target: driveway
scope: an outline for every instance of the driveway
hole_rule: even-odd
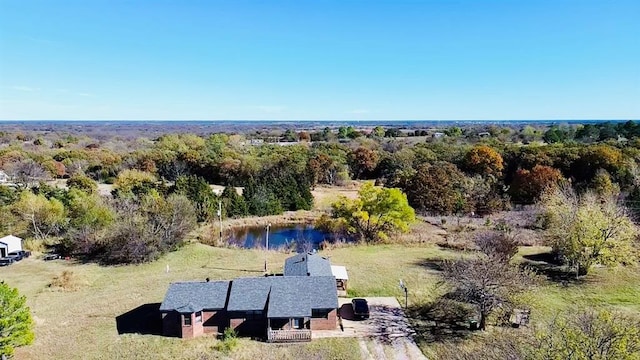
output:
[[[364,359],[402,359],[419,360],[426,359],[413,340],[414,332],[410,326],[398,301],[392,297],[364,297],[368,302],[370,310],[370,317],[366,320],[354,320],[351,298],[339,298],[339,314],[341,318],[341,329],[328,331],[313,331],[313,338],[328,337],[358,337],[362,354]]]

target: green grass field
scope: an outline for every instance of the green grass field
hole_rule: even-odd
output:
[[[274,345],[243,339],[235,350],[228,355],[214,351],[216,340],[212,337],[184,340],[151,335],[129,334],[119,335],[115,318],[145,304],[161,302],[169,284],[175,281],[214,279],[226,279],[245,276],[261,276],[266,253],[256,250],[217,248],[195,243],[169,254],[150,264],[107,267],[91,264],[81,264],[62,260],[47,262],[31,258],[9,267],[0,269],[0,278],[27,296],[36,324],[36,340],[34,345],[17,349],[16,357],[20,359],[45,359],[49,358],[86,359],[114,358],[141,359],[155,358],[186,359],[232,358],[236,359],[279,358],[357,359],[361,356],[355,339],[320,340],[298,345]],[[431,265],[444,258],[451,258],[463,255],[431,245],[411,246],[395,245],[361,245],[331,249],[321,253],[331,258],[333,264],[347,265],[350,278],[349,286],[351,295],[364,296],[394,296],[403,301],[403,292],[397,285],[402,278],[409,288],[409,304],[419,304],[433,300],[442,290],[438,285],[438,271]],[[554,312],[574,306],[607,306],[628,311],[640,312],[640,272],[636,269],[619,268],[615,270],[597,269],[582,283],[565,286],[548,282],[533,293],[533,321],[550,316]],[[48,286],[54,277],[59,275],[65,270],[72,271],[71,290]],[[270,272],[280,272],[284,259],[291,254],[270,251],[267,256]],[[422,344],[423,349],[428,352],[433,344]],[[545,251],[541,248],[529,249],[525,252]]]

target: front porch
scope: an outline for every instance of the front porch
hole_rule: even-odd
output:
[[[267,329],[267,342],[273,343],[274,342],[300,342],[311,341],[311,337],[312,333],[310,329],[303,329],[281,330],[277,330]]]
[[[294,342],[311,341],[311,329],[310,325],[311,319],[306,317],[301,318],[269,318],[267,321],[267,342]]]

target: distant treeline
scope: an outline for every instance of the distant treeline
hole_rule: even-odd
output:
[[[638,165],[640,158],[640,126],[632,121],[620,123],[601,123],[584,125],[503,127],[494,125],[482,128],[453,126],[440,130],[415,130],[411,133],[400,129],[378,127],[366,128],[345,127],[308,132],[283,131],[277,136],[292,143],[287,146],[254,141],[260,134],[243,135],[218,133],[205,136],[190,134],[165,134],[154,139],[123,139],[116,136],[92,137],[35,132],[3,132],[0,136],[0,167],[7,176],[0,180],[14,185],[0,187],[1,230],[39,239],[62,238],[66,251],[95,259],[98,253],[106,261],[144,261],[176,246],[197,221],[208,221],[216,217],[220,201],[224,217],[260,216],[313,207],[312,188],[318,185],[341,185],[350,180],[374,180],[380,185],[402,189],[417,212],[432,214],[486,214],[509,208],[513,205],[535,203],[545,189],[554,184],[567,184],[579,190],[590,188],[600,192],[621,191],[632,206],[640,200]],[[40,182],[51,179],[65,179],[70,190],[59,189]],[[110,196],[99,196],[98,184],[114,184]],[[223,193],[214,193],[209,184],[225,186]],[[189,213],[175,230],[176,215]]]

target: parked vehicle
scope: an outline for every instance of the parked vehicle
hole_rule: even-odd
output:
[[[368,319],[370,314],[369,312],[369,308],[368,303],[366,299],[358,298],[352,300],[352,305],[355,319]]]
[[[61,255],[54,253],[48,253],[50,254],[46,254],[43,258],[43,260],[47,261],[59,259],[61,258]]]
[[[21,251],[15,251],[8,253],[7,257],[11,258],[15,261],[20,261],[23,259],[23,255],[22,255]]]
[[[20,250],[15,252],[13,252],[22,256],[22,258],[26,258],[30,257],[31,253],[30,251]]]
[[[2,257],[4,258],[0,258],[0,266],[7,266],[13,264],[14,261],[13,258],[7,257]]]

